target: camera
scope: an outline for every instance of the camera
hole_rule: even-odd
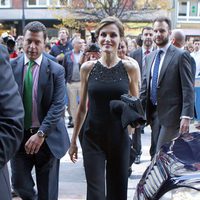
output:
[[[14,47],[15,45],[15,39],[10,35],[6,32],[4,33],[3,33],[1,37],[2,37],[3,41],[6,45],[10,47]]]
[[[8,47],[13,48],[15,45],[15,41],[12,37],[8,37],[7,42],[6,43]]]
[[[88,49],[87,52],[100,52],[100,48],[99,47],[96,43],[95,31],[91,31],[91,44],[90,44]]]

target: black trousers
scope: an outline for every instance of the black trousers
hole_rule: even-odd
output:
[[[12,186],[15,192],[24,200],[58,200],[58,186],[59,166],[60,162],[59,159],[55,158],[50,151],[48,146],[47,146],[46,142],[43,143],[38,153],[31,155],[26,154],[24,146],[27,140],[34,132],[30,133],[29,131],[25,131],[25,136],[20,149],[11,161],[11,168],[12,174],[11,178]],[[37,187],[37,194],[34,188],[35,184],[34,180],[32,176],[32,171],[33,167],[35,167]]]
[[[150,125],[151,129],[151,144],[149,153],[150,153],[151,159],[151,161],[156,153],[156,149],[159,135],[161,127],[157,116],[158,116],[158,114],[156,108],[154,109],[152,109],[152,113]]]
[[[127,130],[125,132],[121,126],[121,122],[122,121],[118,120],[102,123],[92,121],[94,122],[86,122],[86,127],[82,137],[82,143],[83,155],[85,171],[87,182],[87,200],[127,200],[128,171],[129,164],[130,150],[130,142]]]
[[[141,145],[142,147],[141,142],[141,135],[142,127],[137,128],[135,130],[135,132],[136,133],[132,134],[132,145],[135,150],[136,154],[137,155],[141,155],[142,154],[141,149],[142,148]]]

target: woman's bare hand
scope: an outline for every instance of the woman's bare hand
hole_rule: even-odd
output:
[[[77,160],[78,158],[78,148],[76,144],[77,143],[73,144],[75,143],[71,143],[70,147],[68,152],[71,160],[74,164]]]

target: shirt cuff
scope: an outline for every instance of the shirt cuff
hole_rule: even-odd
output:
[[[194,119],[188,116],[181,116],[180,119]]]

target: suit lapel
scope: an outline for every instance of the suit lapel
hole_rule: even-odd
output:
[[[142,47],[139,52],[139,60],[138,58],[139,62],[139,66],[141,66],[141,70],[143,66],[143,62],[142,57],[143,59],[142,52]]]
[[[157,51],[153,51],[150,56],[148,56],[149,59],[147,63],[148,64],[147,67],[147,88],[151,87],[150,86],[149,84],[150,84],[151,75],[151,71],[154,60],[156,55]]]
[[[37,96],[38,100],[38,105],[39,107],[43,94],[44,90],[48,82],[48,79],[50,71],[49,67],[49,63],[46,57],[44,55],[42,61],[40,68],[38,82],[38,95],[37,93],[38,97]]]
[[[174,49],[172,45],[171,44],[167,51],[163,62],[159,77],[158,84],[158,86],[161,81],[170,63],[174,55]]]
[[[23,81],[24,65],[24,56],[21,56],[17,61],[16,66],[15,64],[15,69],[13,70],[16,70],[15,77],[16,82],[18,83],[19,91],[22,97],[23,91]]]

